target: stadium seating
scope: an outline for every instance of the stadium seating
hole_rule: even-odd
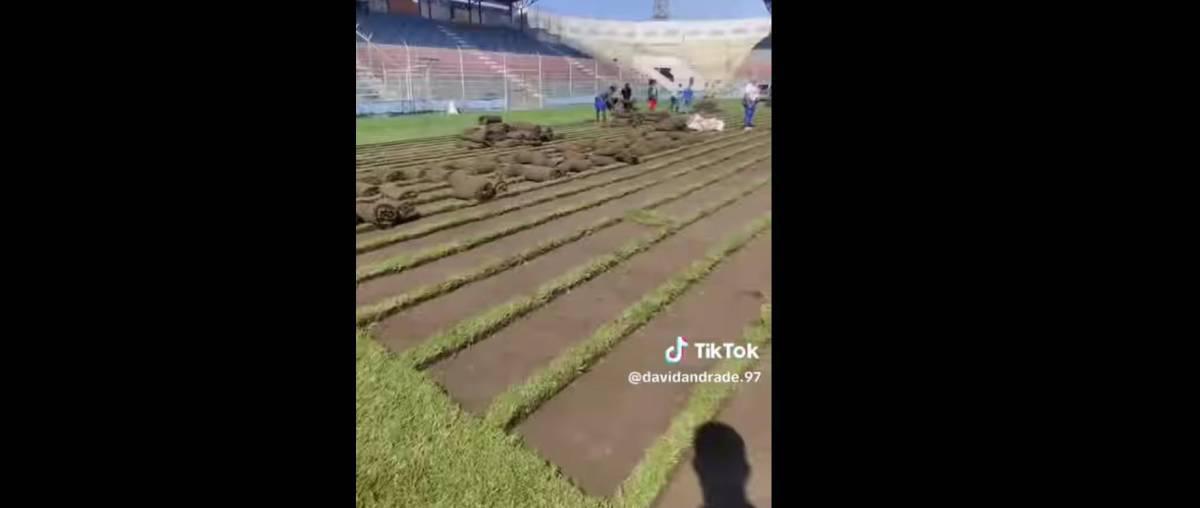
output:
[[[509,28],[437,21],[415,16],[374,15],[359,19],[359,32],[370,35],[373,43],[377,44],[451,48],[461,47],[486,51],[526,54],[550,54],[581,58],[587,57],[568,46],[543,42],[517,30]]]

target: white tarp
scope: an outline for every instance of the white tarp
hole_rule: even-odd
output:
[[[705,132],[703,131],[723,131],[725,122],[717,118],[706,118],[699,114],[693,114],[689,119],[687,126],[690,130]]]

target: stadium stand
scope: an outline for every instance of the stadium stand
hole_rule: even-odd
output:
[[[476,49],[484,51],[503,52],[522,54],[549,54],[582,58],[587,56],[569,47],[540,41],[518,30],[503,27],[478,25],[432,20],[420,17],[391,15],[373,15],[359,20],[359,30],[372,35],[372,43],[379,44],[407,45],[440,48],[453,48]]]
[[[356,16],[356,112],[360,115],[445,111],[452,101],[460,111],[485,111],[538,108],[577,104],[590,104],[598,91],[610,85],[632,84],[636,101],[644,101],[647,80],[653,75],[666,90],[677,90],[679,85],[670,81],[670,76],[695,76],[688,56],[681,54],[607,54],[597,60],[584,52],[591,51],[565,39],[554,23],[518,28],[528,21],[524,15],[516,17],[506,10],[483,10],[468,18],[461,6],[451,12],[449,0],[439,0],[429,4],[412,2],[382,2],[372,9],[388,10],[389,6],[421,6],[429,10],[392,14],[378,10]],[[708,35],[728,29],[733,34],[749,34],[752,29],[769,34],[755,45],[751,54],[728,60],[737,67],[727,78],[770,80],[770,33],[754,20],[735,20],[727,24],[702,24],[693,26]],[[708,80],[695,81],[697,97],[705,96]],[[653,29],[641,35],[653,36]],[[670,26],[662,35],[670,36]],[[665,41],[645,40],[652,44]]]

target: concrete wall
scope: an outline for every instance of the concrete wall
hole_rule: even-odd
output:
[[[394,14],[399,14],[416,16],[420,16],[419,5],[415,0],[387,0],[389,8],[389,13]]]
[[[449,3],[439,0],[433,0],[430,7],[425,8],[432,10],[432,16],[426,15],[432,19],[445,21],[450,20],[450,12]],[[430,11],[426,10],[422,12],[429,13]]]
[[[514,11],[512,20],[509,19],[509,13],[505,10],[490,9],[485,6],[483,10],[484,16],[484,23],[488,25],[499,26],[514,27],[514,28],[519,26],[519,21],[515,12]]]

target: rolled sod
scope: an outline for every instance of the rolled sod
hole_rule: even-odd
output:
[[[589,158],[593,165],[598,166],[605,166],[613,164],[617,162],[615,158],[608,156],[591,154]]]
[[[656,152],[656,146],[650,142],[640,142],[631,146],[628,151],[634,155],[639,156],[644,156]]]
[[[549,159],[541,152],[530,150],[524,150],[517,153],[515,157],[516,161],[522,164],[529,164],[543,166],[549,166]]]
[[[521,174],[528,180],[539,182],[561,178],[565,173],[564,169],[533,165],[521,165]]]
[[[369,197],[357,198],[356,203],[356,214],[365,222],[369,222],[381,227],[389,227],[415,214],[415,207],[411,202],[391,200],[381,195],[375,195]]]
[[[445,181],[450,171],[442,168],[431,168],[426,171],[425,176],[426,180],[432,182],[440,182]]]
[[[361,182],[356,182],[356,196],[361,197],[368,196],[372,196],[380,194],[380,188],[378,185],[374,185]]]
[[[497,115],[481,115],[478,119],[478,124],[493,124],[502,122],[502,117]]]
[[[453,190],[455,197],[462,199],[488,200],[495,196],[496,192],[494,183],[491,179],[475,175],[471,175],[466,171],[455,171],[448,176],[448,180]]]
[[[614,158],[621,162],[637,165],[640,162],[640,158],[636,155],[627,150],[625,150],[617,154]]]
[[[460,148],[469,149],[479,149],[486,148],[490,145],[486,142],[478,142],[466,140],[461,140],[456,143],[456,147]]]
[[[609,156],[613,156],[620,152],[624,148],[622,145],[615,143],[610,143],[602,146],[598,146],[592,153],[596,155]]]
[[[377,171],[378,176],[384,183],[400,181],[406,179],[402,169],[386,168]]]
[[[500,163],[498,173],[499,174],[505,177],[518,177],[522,176],[521,165],[514,163]]]
[[[466,168],[473,174],[479,175],[492,173],[496,170],[497,164],[495,161],[488,158],[481,158],[473,161]]]
[[[392,200],[401,201],[415,199],[418,195],[418,193],[412,190],[407,190],[394,183],[381,185],[378,192],[385,197]]]
[[[584,159],[571,159],[569,160],[564,160],[558,167],[570,172],[578,172],[587,170],[592,167],[592,162]]]
[[[528,122],[515,122],[508,125],[511,130],[517,130],[531,132],[535,132],[540,134],[541,129],[538,125]]]
[[[419,180],[425,177],[427,169],[422,167],[412,167],[403,169],[405,174],[406,180]]]

